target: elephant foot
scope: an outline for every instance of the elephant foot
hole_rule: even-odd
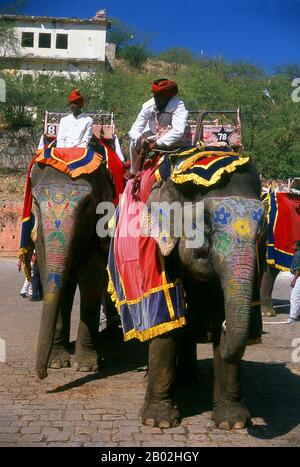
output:
[[[96,352],[94,353],[83,353],[79,352],[81,353],[76,353],[74,357],[75,362],[73,365],[74,370],[80,372],[95,372],[99,371],[100,366],[99,363],[99,357]]]
[[[71,366],[70,361],[70,356],[67,350],[63,348],[53,348],[50,356],[49,361],[48,367],[52,369],[55,369],[68,368]]]
[[[180,424],[180,416],[179,412],[177,408],[173,403],[165,401],[148,401],[146,400],[143,405],[139,412],[139,417],[142,423],[147,426],[153,427],[164,428],[164,429],[176,427]]]
[[[214,409],[212,416],[212,419],[216,425],[220,429],[226,430],[237,429],[243,429],[251,419],[251,416],[247,408],[241,403],[237,403],[233,405],[229,406],[221,403],[218,403]]]
[[[276,313],[275,309],[271,306],[265,306],[263,305],[261,306],[262,316],[267,317],[275,317],[276,315]]]

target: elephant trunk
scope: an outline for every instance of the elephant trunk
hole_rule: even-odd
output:
[[[255,269],[255,247],[254,243],[246,243],[242,242],[242,247],[226,257],[220,266],[221,271],[220,276],[222,286],[224,294],[225,310],[225,320],[223,323],[221,332],[220,349],[221,357],[225,360],[232,363],[238,362],[242,357],[244,353],[248,338],[250,323],[250,318],[253,290],[253,285]]]
[[[75,227],[75,210],[82,196],[75,190],[70,191],[66,186],[63,191],[60,187],[58,192],[56,186],[50,189],[42,187],[40,191],[36,191],[35,195],[39,206],[39,222],[41,226],[41,234],[43,242],[43,257],[37,260],[42,264],[43,274],[43,280],[44,300],[38,342],[36,360],[36,373],[41,380],[47,376],[47,369],[50,355],[54,339],[56,326],[63,293],[64,280],[68,273],[70,252],[75,247],[70,245],[73,240]]]
[[[47,251],[45,261],[46,261],[44,283],[44,300],[41,320],[39,334],[36,359],[36,370],[37,374],[40,379],[47,377],[47,368],[54,338],[60,305],[60,299],[62,295],[62,289],[63,277],[66,267],[66,260],[67,252],[65,248],[57,249],[55,252],[51,249]],[[57,262],[56,264],[52,263],[55,256]]]

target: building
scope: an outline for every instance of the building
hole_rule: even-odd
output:
[[[104,64],[113,60],[114,49],[112,44],[106,44],[106,31],[110,24],[106,17],[106,10],[99,10],[92,19],[46,17],[42,16],[0,15],[0,19],[13,24],[18,42],[18,50],[9,52],[5,57],[0,48],[1,61],[6,70],[14,71],[18,70],[23,73],[45,73],[66,74],[73,73],[77,74],[94,73],[103,68]]]

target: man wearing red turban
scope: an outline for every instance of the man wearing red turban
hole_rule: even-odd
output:
[[[73,89],[69,95],[69,99],[71,114],[61,119],[57,139],[57,148],[69,148],[76,147],[87,148],[92,136],[92,126],[93,122],[92,118],[82,113],[82,108],[84,104],[84,98],[78,89]]]
[[[135,172],[134,164],[137,158],[139,149],[147,138],[150,143],[150,149],[162,148],[167,148],[175,145],[183,136],[187,122],[188,113],[182,100],[177,96],[178,92],[178,87],[176,82],[166,79],[159,79],[152,82],[151,92],[153,93],[153,98],[146,102],[143,106],[136,120],[132,126],[129,133],[131,141],[130,151],[131,165],[131,173]]]

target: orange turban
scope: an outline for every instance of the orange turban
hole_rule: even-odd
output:
[[[177,94],[178,94],[178,88],[177,83],[171,80],[165,79],[159,79],[152,82],[152,90],[150,90],[154,93],[160,94],[171,98]]]
[[[84,99],[82,95],[81,97],[80,91],[77,89],[73,89],[70,94],[69,97],[69,101],[71,105],[71,103],[75,103],[78,104],[81,108],[84,104]]]

